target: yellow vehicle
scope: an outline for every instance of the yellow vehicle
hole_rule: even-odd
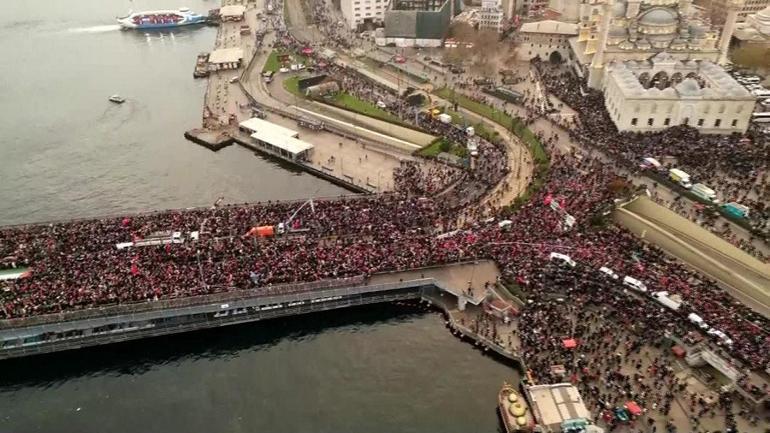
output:
[[[430,115],[433,119],[437,118],[442,112],[442,111],[439,107],[435,106],[430,106],[432,107],[427,108],[425,112]]]

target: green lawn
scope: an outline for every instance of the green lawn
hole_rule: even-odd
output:
[[[446,138],[441,137],[434,140],[428,145],[424,147],[417,152],[418,155],[429,157],[436,157],[440,152],[445,152],[464,158],[467,156],[467,150],[464,146],[449,142]]]
[[[277,50],[272,50],[264,66],[262,71],[263,73],[269,71],[277,72],[281,66],[278,60],[278,55],[281,53]]]
[[[539,140],[532,131],[525,127],[519,118],[515,118],[500,111],[491,106],[475,101],[451,89],[445,87],[434,90],[434,94],[450,102],[456,102],[460,107],[493,121],[513,132],[528,146],[535,162],[534,176],[533,180],[522,195],[516,198],[513,204],[507,208],[507,212],[513,212],[523,204],[543,186],[550,166],[549,156]],[[483,122],[474,125],[476,133],[489,141],[495,141],[499,133],[485,126]]]
[[[399,124],[403,123],[399,118],[380,108],[374,104],[360,99],[347,93],[339,92],[329,101],[333,104],[352,111],[365,115],[387,121]]]
[[[288,78],[283,81],[283,85],[285,89],[296,96],[301,97],[305,97],[300,91],[298,87],[298,82],[300,77],[295,75]]]

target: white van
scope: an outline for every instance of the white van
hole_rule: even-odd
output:
[[[640,281],[632,277],[628,276],[626,276],[623,280],[623,284],[637,291],[644,293],[648,292],[647,291],[646,285],[644,284]]]
[[[657,159],[648,157],[644,158],[640,164],[640,168],[645,169],[647,169],[659,171],[664,167],[662,165]]]
[[[713,203],[718,203],[719,201],[716,196],[716,192],[704,184],[700,183],[694,184],[691,189],[691,192],[695,195],[705,200],[709,201]]]
[[[753,95],[758,99],[762,99],[770,97],[770,90],[764,89],[756,89],[751,91],[752,95]]]
[[[550,259],[553,260],[557,260],[561,261],[565,263],[571,267],[575,267],[576,263],[568,256],[560,253],[552,252],[550,255]]]
[[[687,189],[691,189],[692,185],[689,174],[681,170],[676,168],[672,168],[669,172],[669,178],[673,181],[677,183],[681,186]]]
[[[619,278],[619,276],[614,271],[607,267],[601,267],[600,266],[599,271],[608,276],[614,280],[620,279]]]
[[[694,313],[690,313],[688,316],[688,320],[692,323],[700,328],[705,330],[709,329],[709,327],[704,321],[701,317]]]

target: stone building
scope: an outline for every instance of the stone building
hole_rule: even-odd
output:
[[[572,53],[570,48],[569,39],[577,35],[577,24],[550,20],[531,22],[522,25],[517,33],[517,42],[519,42],[519,46],[517,50],[517,57],[522,60],[530,60],[538,57],[543,60],[549,60],[553,62],[559,62],[572,59]]]
[[[756,99],[719,66],[707,60],[697,61],[693,60],[683,61],[677,60],[671,53],[663,52],[646,61],[612,61],[606,68],[607,77],[604,92],[606,109],[619,131],[651,132],[678,125],[688,125],[696,128],[703,133],[726,134],[747,131]]]
[[[754,14],[770,6],[770,0],[746,0],[737,13],[737,22],[742,22],[746,21],[749,15]],[[722,17],[726,16],[729,8],[729,0],[711,0],[708,4],[710,8],[713,8],[713,16],[718,17]]]
[[[744,23],[737,24],[734,34],[734,38],[741,44],[758,44],[770,46],[770,5],[768,7],[754,14],[749,15]]]

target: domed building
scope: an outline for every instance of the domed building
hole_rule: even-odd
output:
[[[754,97],[719,66],[707,60],[696,61],[692,60],[684,61],[676,59],[674,53],[662,52],[645,61],[613,61],[608,64],[604,92],[605,105],[612,120],[620,131],[651,132],[678,125],[688,125],[698,129],[701,133],[726,134],[746,131],[750,122],[750,117],[756,102]]]
[[[577,36],[569,40],[576,71],[582,76],[588,76],[589,87],[602,88],[605,78],[605,65],[615,61],[646,61],[660,52],[669,52],[675,59],[710,61],[714,63],[724,63],[729,42],[735,26],[735,17],[744,0],[730,0],[730,10],[726,18],[726,23],[720,31],[713,29],[696,16],[691,0],[581,0]]]
[[[733,36],[741,43],[770,45],[770,5],[768,7],[754,14],[748,15],[745,22],[737,25]]]

